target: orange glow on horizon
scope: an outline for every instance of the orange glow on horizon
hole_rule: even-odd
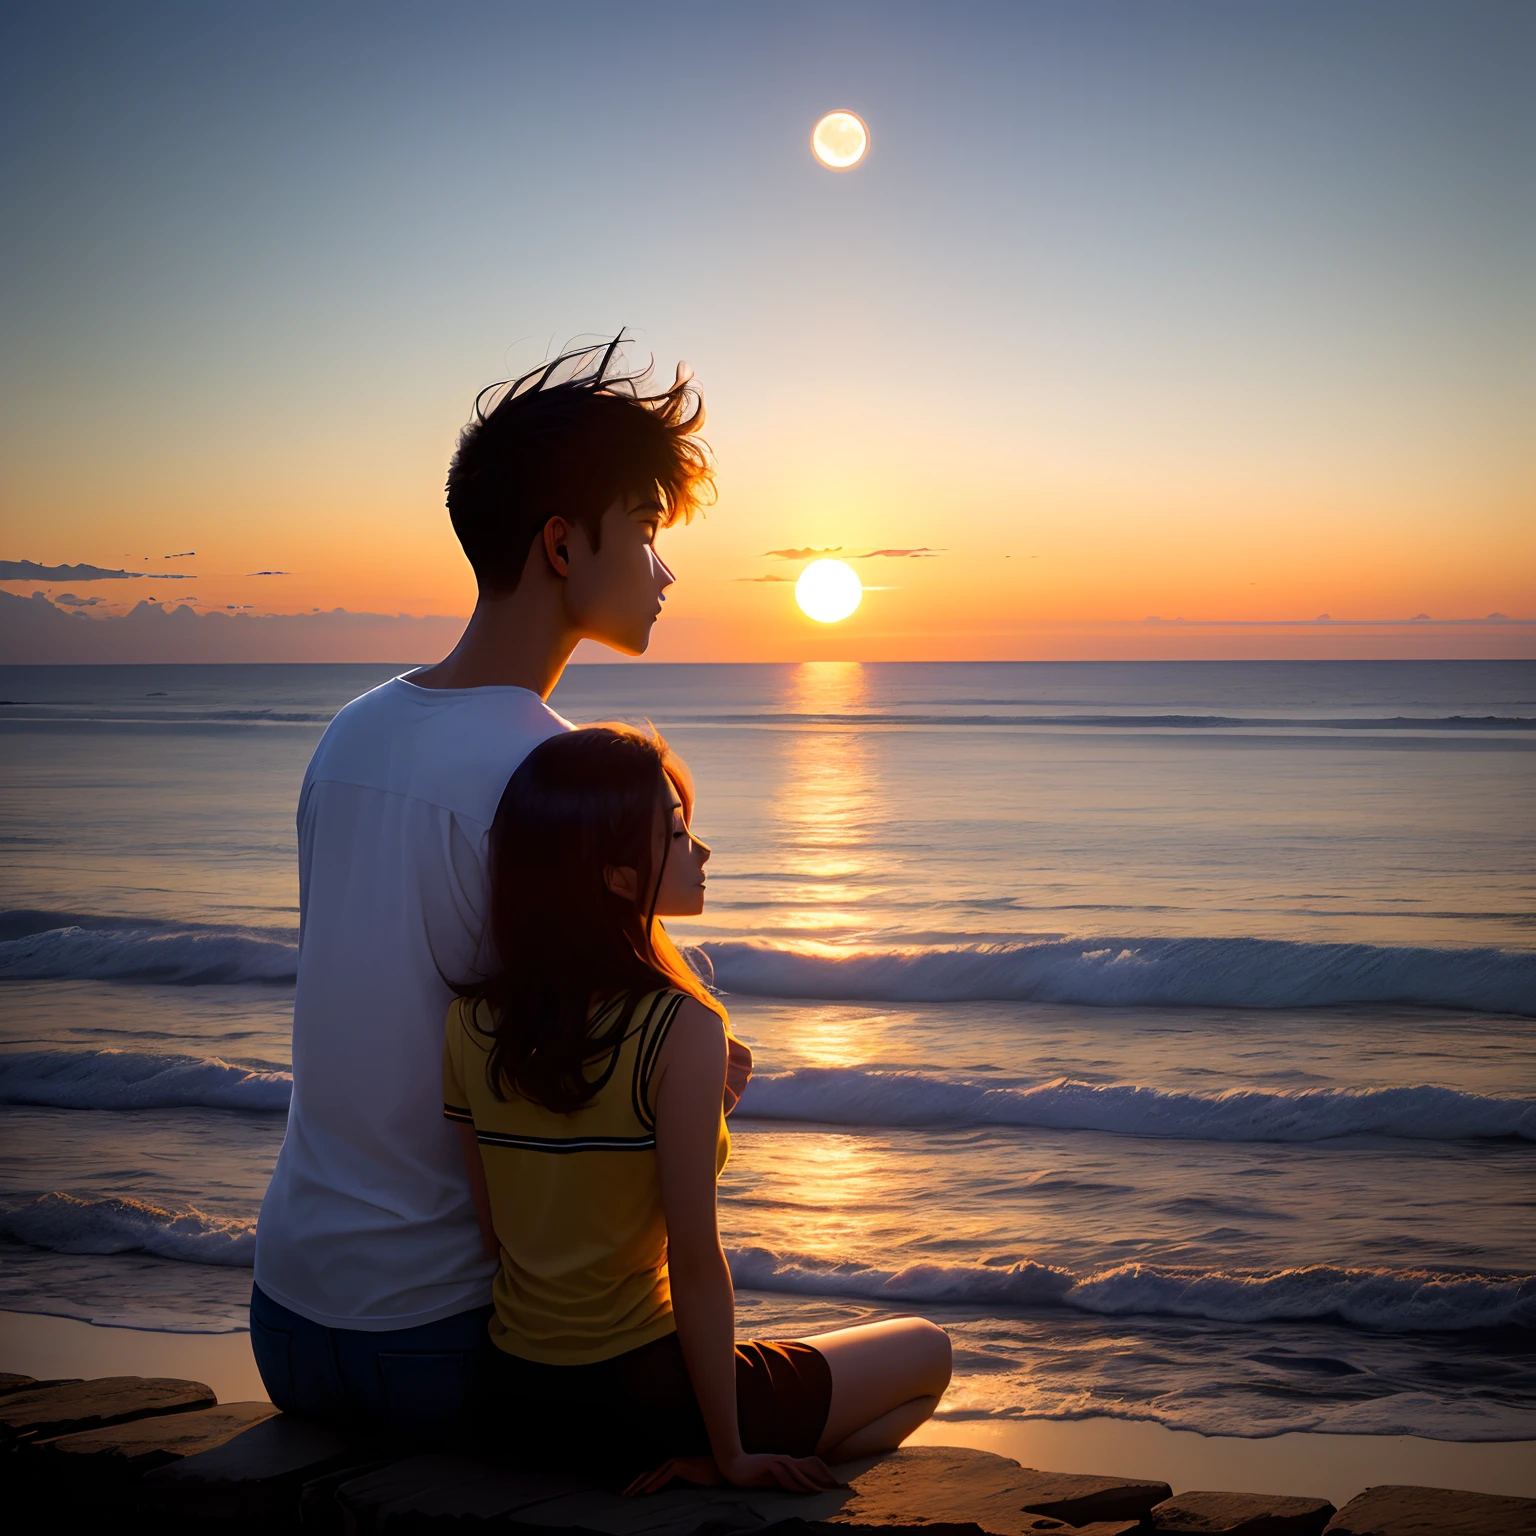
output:
[[[987,423],[908,443],[867,404],[846,412],[838,439],[825,443],[774,415],[734,410],[727,390],[710,397],[722,499],[701,519],[662,535],[662,552],[678,576],[649,652],[650,660],[921,660],[1215,656],[1533,656],[1532,627],[1413,627],[1411,618],[1536,617],[1536,526],[1514,480],[1454,483],[1444,475],[1394,476],[1375,485],[1268,476],[1261,454],[1246,465],[1133,456],[1112,473],[1042,444],[1010,463]],[[102,599],[92,614],[191,597],[199,611],[302,613],[314,610],[467,617],[475,585],[443,511],[441,481],[454,433],[450,415],[373,461],[338,462],[322,455],[240,482],[210,514],[203,492],[217,457],[155,460],[129,486],[88,464],[70,481],[18,477],[17,498],[31,509],[26,527],[7,534],[8,557],[193,575],[196,580],[97,582],[75,594]],[[824,550],[853,567],[866,592],[858,610],[830,627],[806,618],[795,605],[795,583],[810,559],[767,558],[767,550]],[[1312,621],[1323,613],[1342,620],[1401,621],[1389,627],[1218,628],[1210,622]],[[66,583],[17,582],[3,588],[16,594],[75,592]],[[1458,518],[1455,506],[1475,495],[1479,519]],[[193,548],[197,559],[166,563],[165,553]]]

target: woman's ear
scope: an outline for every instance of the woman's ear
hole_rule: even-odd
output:
[[[604,880],[612,893],[633,903],[637,902],[639,888],[637,871],[632,867],[610,866],[604,868]]]

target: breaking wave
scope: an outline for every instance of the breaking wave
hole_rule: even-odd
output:
[[[1312,1142],[1341,1136],[1367,1134],[1430,1140],[1513,1137],[1536,1142],[1536,1098],[1498,1098],[1434,1086],[1281,1090],[1235,1089],[1213,1094],[1166,1090],[1134,1084],[1094,1084],[1064,1079],[1027,1087],[1000,1087],[909,1072],[883,1072],[854,1068],[806,1068],[751,1080],[737,1113],[750,1118],[811,1121],[852,1126],[1003,1125],[1227,1142]]]
[[[291,1074],[284,1070],[245,1067],[214,1058],[103,1050],[99,1051],[33,1051],[0,1055],[0,1103],[92,1110],[129,1110],[201,1108],[286,1112],[291,1094]]]
[[[1226,1142],[1309,1142],[1362,1134],[1434,1140],[1513,1137],[1536,1142],[1536,1099],[1479,1095],[1436,1086],[1280,1090],[1235,1089],[1209,1095],[1133,1084],[1093,1084],[1064,1079],[1027,1087],[999,1086],[910,1072],[885,1072],[854,1068],[804,1068],[752,1079],[737,1114],[744,1118],[828,1123],[851,1126],[1013,1126]],[[291,1074],[283,1069],[232,1064],[217,1058],[101,1050],[20,1052],[0,1055],[0,1103],[92,1110],[199,1108],[284,1112],[291,1096]]]
[[[58,1253],[104,1255],[139,1253],[199,1264],[249,1268],[254,1262],[256,1221],[210,1216],[194,1208],[182,1211],[168,1210],[137,1200],[117,1197],[81,1198],[66,1193],[51,1192],[24,1202],[0,1207],[0,1236]]]
[[[1386,1003],[1512,1013],[1536,1014],[1536,953],[1485,949],[1440,949],[1234,938],[1054,939],[968,946],[837,951],[827,946],[790,947],[757,941],[708,941],[697,946],[712,964],[717,986],[728,992],[782,997],[901,1002],[1002,1000],[1104,1006],[1311,1007]]]
[[[1021,1307],[1060,1306],[1101,1316],[1155,1315],[1240,1323],[1327,1318],[1358,1327],[1390,1331],[1452,1331],[1536,1326],[1536,1276],[1510,1276],[1312,1266],[1267,1272],[1209,1271],[1127,1263],[1080,1276],[1066,1269],[1030,1262],[978,1265],[922,1263],[891,1270],[751,1247],[729,1254],[734,1283],[744,1289],[910,1303]]]
[[[728,1253],[735,1285],[750,1290],[905,1303],[1017,1308],[1060,1307],[1102,1316],[1151,1315],[1240,1323],[1330,1319],[1370,1330],[1439,1332],[1536,1327],[1536,1277],[1314,1266],[1266,1272],[1212,1271],[1127,1263],[1080,1275],[1063,1268],[1029,1261],[970,1264],[919,1263],[892,1269],[746,1246]],[[0,1236],[60,1253],[103,1255],[139,1253],[204,1265],[247,1268],[254,1263],[255,1220],[158,1207],[132,1198],[89,1198],[54,1192],[0,1207]]]
[[[11,935],[0,940],[0,980],[30,981],[62,979],[148,981],[205,984],[248,982],[292,983],[297,969],[297,935],[293,930],[244,928],[158,921],[131,922],[65,914],[16,912],[0,916],[0,931]],[[50,918],[63,919],[57,926],[43,926]]]
[[[1441,949],[1235,938],[1021,938],[1002,944],[846,950],[745,940],[706,941],[686,953],[723,991],[780,997],[899,1002],[996,1000],[1106,1006],[1312,1007],[1385,1003],[1511,1013],[1536,1014],[1536,953],[1490,949]],[[298,968],[295,930],[99,917],[81,914],[17,911],[0,913],[0,980],[80,979],[192,983],[293,983]]]

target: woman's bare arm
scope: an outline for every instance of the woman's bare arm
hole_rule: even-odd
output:
[[[742,1454],[737,1417],[734,1344],[734,1296],[729,1271],[719,1239],[716,1210],[716,1161],[720,1107],[724,1092],[727,1055],[725,1034],[719,1017],[694,999],[681,1004],[658,1061],[654,1091],[658,1168],[668,1233],[668,1264],[679,1339],[709,1435],[712,1450],[721,1470]]]
[[[482,1239],[483,1252],[487,1258],[498,1259],[500,1255],[500,1245],[495,1233],[487,1183],[475,1129],[458,1121],[456,1125],[469,1178]]]
[[[743,1453],[736,1402],[734,1296],[729,1269],[719,1240],[716,1204],[716,1162],[721,1107],[727,1072],[727,1043],[721,1019],[697,1000],[689,999],[681,1004],[659,1058],[654,1090],[658,1168],[668,1232],[668,1260],[677,1333],[720,1475],[739,1485],[774,1484],[809,1491],[831,1484],[831,1475],[818,1459]]]

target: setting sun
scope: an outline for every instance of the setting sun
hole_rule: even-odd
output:
[[[817,559],[806,567],[796,583],[796,599],[802,611],[811,618],[822,623],[834,623],[846,618],[861,605],[863,590],[859,577],[846,562],[833,559]]]

